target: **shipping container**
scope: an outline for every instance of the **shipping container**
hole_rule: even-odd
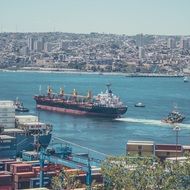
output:
[[[30,181],[30,188],[38,188],[40,185],[40,178],[31,178]],[[49,177],[44,177],[44,186],[46,187],[50,186],[51,182],[51,178]]]
[[[37,116],[29,115],[23,115],[21,116],[20,114],[19,116],[15,116],[16,120],[19,124],[29,123],[34,122],[38,122],[38,117]]]
[[[5,169],[6,171],[10,171],[10,166],[11,164],[15,164],[22,163],[21,161],[7,161],[9,162],[5,162]]]
[[[0,186],[0,190],[12,190],[12,185],[7,185],[9,186]]]
[[[26,189],[30,188],[30,182],[28,181],[23,181],[21,182],[15,182],[14,185],[14,190],[22,189]]]
[[[5,123],[7,122],[2,122],[1,124],[0,122],[0,126],[2,126],[6,129],[7,128],[15,128],[15,122],[9,122]]]
[[[14,117],[15,119],[15,112],[0,112],[0,117],[7,118]]]
[[[10,106],[4,107],[0,106],[0,113],[15,113],[15,108]]]
[[[14,105],[14,101],[6,100],[1,100],[0,102],[0,106],[13,106]]]
[[[0,117],[0,124],[7,123],[15,123],[15,118],[13,117]]]
[[[14,182],[29,181],[31,177],[32,178],[36,177],[37,176],[33,173],[35,172],[27,172],[25,173],[15,173],[13,177]]]
[[[8,175],[7,174],[3,175],[0,175],[0,186],[6,186],[9,185],[7,186],[11,185],[12,181],[12,175]]]
[[[18,163],[20,164],[11,164],[10,167],[10,172],[14,173],[18,173],[31,172],[32,170],[32,165],[30,164],[23,163],[25,164],[21,163]]]

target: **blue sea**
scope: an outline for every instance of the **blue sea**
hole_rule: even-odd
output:
[[[55,73],[21,72],[0,72],[0,85],[1,89],[0,98],[2,100],[14,100],[18,97],[23,102],[26,107],[30,109],[30,114],[39,115],[41,121],[45,122],[52,123],[54,127],[53,131],[53,135],[72,142],[101,152],[106,154],[123,155],[126,153],[126,144],[128,140],[143,140],[154,141],[157,143],[176,143],[176,133],[173,129],[174,126],[161,123],[162,119],[167,116],[170,111],[175,107],[186,116],[183,124],[179,124],[181,129],[179,132],[179,143],[188,145],[190,142],[190,83],[184,83],[182,78],[155,78],[115,76],[111,75],[81,74]],[[45,111],[38,112],[35,107],[35,101],[33,100],[33,96],[40,93],[45,95],[48,85],[52,86],[54,92],[59,92],[60,87],[64,88],[65,93],[72,93],[73,89],[77,90],[78,94],[86,94],[88,90],[92,90],[93,94],[95,95],[106,89],[106,84],[110,82],[113,93],[119,95],[122,101],[128,105],[128,112],[120,119],[113,120],[102,118],[96,118],[84,116],[69,115]],[[147,106],[144,108],[137,108],[133,106],[138,102],[142,102]]]

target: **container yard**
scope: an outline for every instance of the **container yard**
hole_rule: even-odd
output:
[[[72,153],[72,146],[68,146],[68,142],[65,143],[61,142],[54,144],[50,143],[51,137],[52,126],[48,124],[39,121],[38,117],[33,115],[15,115],[14,101],[0,101],[0,172],[0,190],[6,190],[29,189],[42,187],[47,188],[51,188],[51,183],[52,177],[59,175],[62,170],[66,171],[69,174],[75,174],[77,180],[80,180],[81,184],[90,186],[94,179],[98,183],[102,183],[103,179],[101,174],[100,163],[95,163],[95,161],[90,160],[88,153]]]
[[[39,160],[35,161],[25,161],[5,159],[4,160],[0,160],[0,190],[13,190],[24,189],[39,188],[40,186],[40,170],[41,172],[40,164]],[[58,175],[62,169],[70,174],[77,174],[77,179],[81,181],[82,185],[86,183],[86,175],[84,171],[77,169],[73,169],[63,165],[59,164],[53,164],[45,161],[45,165],[43,169],[44,173],[44,180],[43,184],[45,188],[43,189],[50,188],[51,188],[51,181],[52,177]],[[95,182],[99,183],[102,183],[102,179],[101,172],[100,168],[98,168],[94,167],[93,169],[92,167],[92,179],[97,181]]]

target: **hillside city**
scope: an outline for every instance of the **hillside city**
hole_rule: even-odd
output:
[[[168,36],[154,35],[138,34],[133,36],[100,33],[80,34],[55,32],[45,33],[5,33],[0,33],[0,69],[43,69],[66,70],[81,71],[104,72],[139,73],[172,74],[190,74],[190,36]]]

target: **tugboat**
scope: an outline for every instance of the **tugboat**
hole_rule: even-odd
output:
[[[172,112],[168,114],[167,118],[163,119],[163,123],[164,122],[172,124],[177,123],[181,123],[185,118],[185,116],[184,116],[180,113],[179,112],[174,110],[173,112],[172,110]]]
[[[127,106],[123,104],[123,103],[118,96],[114,95],[110,87],[111,85],[112,84],[107,84],[107,89],[104,93],[102,92],[96,96],[92,96],[92,92],[88,90],[87,96],[82,95],[78,95],[77,91],[74,89],[72,94],[65,94],[63,89],[61,87],[59,94],[55,93],[53,93],[52,88],[49,86],[47,91],[47,95],[38,95],[34,96],[34,100],[36,101],[36,107],[39,109],[59,112],[71,114],[85,115],[96,116],[105,117],[116,118],[126,113],[127,109]]]
[[[22,102],[17,98],[15,102],[14,101],[15,111],[18,112],[29,112],[29,109],[25,107],[24,106]]]

